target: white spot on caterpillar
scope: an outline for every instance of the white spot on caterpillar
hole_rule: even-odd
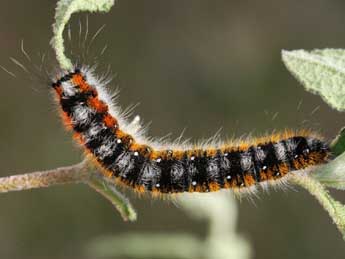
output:
[[[259,145],[255,150],[254,148],[255,152],[255,155],[257,160],[261,161],[265,161],[264,160],[266,157],[266,155],[264,151]]]
[[[241,167],[243,171],[249,171],[251,169],[252,165],[252,158],[250,153],[248,152],[246,152],[242,154],[241,157],[240,164],[241,162]]]
[[[156,184],[159,179],[161,175],[161,170],[157,167],[155,167],[153,163],[147,162],[149,163],[145,163],[140,172],[141,176],[139,182],[147,187],[157,186]]]
[[[98,155],[100,159],[104,159],[104,158],[112,155],[116,146],[115,142],[112,140],[107,140],[101,143],[103,144],[93,151]]]
[[[180,181],[183,176],[185,172],[183,166],[181,164],[177,163],[173,165],[170,172],[171,174],[171,176],[173,181],[176,182]]]
[[[120,171],[119,175],[123,177],[126,177],[126,174],[131,171],[134,167],[135,166],[134,159],[131,159],[131,154],[128,152],[126,152],[122,154],[116,159],[115,164],[116,164],[119,171]]]
[[[215,159],[210,159],[210,161],[208,163],[207,168],[207,172],[209,176],[210,179],[216,179],[218,177],[219,173],[219,167],[217,161],[213,160]]]
[[[89,123],[90,118],[93,114],[94,113],[92,109],[86,106],[79,104],[74,107],[72,111],[72,119],[74,124],[85,124]]]
[[[86,131],[84,135],[87,137],[92,137],[98,134],[104,129],[105,129],[105,126],[103,125],[101,125],[94,123],[92,124],[91,124],[90,128]]]
[[[284,142],[286,143],[287,151],[292,152],[294,152],[295,151],[297,147],[297,143],[292,139],[288,139]]]
[[[78,91],[76,87],[69,81],[65,81],[61,83],[61,87],[64,95],[68,96],[69,97],[74,96]]]
[[[281,161],[286,161],[287,157],[286,154],[286,150],[284,144],[280,142],[279,142],[275,144],[274,143],[275,152],[277,159]]]

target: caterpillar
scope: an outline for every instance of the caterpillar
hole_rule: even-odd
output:
[[[145,139],[137,131],[133,130],[113,104],[111,96],[107,92],[106,88],[107,82],[96,77],[94,68],[79,66],[70,71],[64,71],[54,79],[52,83],[65,125],[74,132],[74,136],[101,168],[104,175],[116,179],[139,192],[166,193],[193,192],[210,192],[222,189],[244,190],[261,185],[278,182],[292,172],[325,163],[330,160],[331,154],[328,144],[318,134],[308,130],[288,131],[252,140],[228,143],[220,143],[213,146],[196,145],[187,147],[175,147],[163,146]]]

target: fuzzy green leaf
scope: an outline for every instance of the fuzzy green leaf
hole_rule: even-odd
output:
[[[316,171],[311,174],[312,177],[324,185],[328,187],[329,187],[341,190],[345,190],[345,153],[336,158],[335,160],[329,163],[324,165],[317,168]]]
[[[345,111],[345,50],[339,49],[325,49],[323,50],[314,50],[309,52],[304,50],[282,51],[282,58],[286,66],[289,70],[304,86],[309,91],[318,94],[332,107],[340,111]]]
[[[114,4],[114,0],[60,0],[57,4],[55,18],[55,22],[53,25],[53,31],[54,35],[51,41],[51,44],[55,50],[57,59],[62,69],[71,70],[73,66],[71,61],[66,57],[64,53],[65,49],[64,47],[63,32],[66,25],[71,17],[73,13],[84,11],[95,12],[108,12]]]

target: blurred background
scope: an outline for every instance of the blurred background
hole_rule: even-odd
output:
[[[89,53],[89,61],[100,53],[104,46],[108,46],[104,55],[100,58],[100,71],[110,65],[114,77],[112,88],[119,86],[121,90],[119,102],[122,107],[141,102],[135,112],[147,122],[151,122],[149,135],[160,137],[170,132],[175,139],[185,127],[185,137],[195,140],[212,137],[221,127],[223,138],[239,137],[245,134],[260,135],[287,128],[313,128],[331,139],[344,124],[344,115],[328,107],[319,97],[306,92],[284,67],[280,55],[281,49],[345,48],[345,2],[340,0],[303,0],[267,1],[199,0],[177,1],[146,0],[142,1],[119,0],[110,13],[89,15],[89,34],[93,34],[105,23],[105,28],[93,43]],[[130,233],[187,233],[204,239],[208,229],[205,221],[196,221],[172,202],[138,197],[129,191],[127,192],[138,213],[138,222],[125,224],[111,205],[94,191],[83,185],[71,185],[0,195],[0,258],[90,258],[85,252],[89,243],[101,236],[117,236]],[[66,133],[57,115],[47,80],[30,80],[28,75],[10,61],[9,56],[24,62],[31,71],[34,66],[27,63],[20,50],[20,41],[24,39],[25,47],[35,64],[39,65],[42,53],[46,53],[47,70],[55,63],[49,44],[52,35],[51,26],[56,2],[43,0],[17,1],[1,0],[0,17],[0,64],[16,74],[15,79],[0,69],[0,119],[0,152],[1,176],[46,169],[76,163],[82,159],[82,151],[73,143],[70,133]],[[252,201],[245,199],[236,202],[239,209],[237,231],[252,245],[252,258],[344,258],[345,252],[344,242],[328,215],[306,191],[296,187],[291,190],[262,193]],[[79,20],[84,30],[86,14],[73,15],[71,24],[73,53],[84,52],[78,47]],[[331,192],[336,198],[345,203],[345,192]]]

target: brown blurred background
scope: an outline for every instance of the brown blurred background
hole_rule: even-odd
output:
[[[256,136],[276,129],[310,127],[320,131],[329,139],[344,125],[344,115],[329,108],[319,97],[306,92],[284,67],[279,54],[282,49],[345,48],[345,2],[340,0],[231,1],[227,0],[204,0],[172,1],[148,0],[119,0],[110,13],[89,15],[90,33],[94,33],[101,25],[106,24],[105,30],[93,43],[90,56],[95,55],[108,43],[107,53],[100,59],[103,66],[109,65],[117,76],[112,85],[121,87],[120,105],[124,107],[137,102],[141,103],[136,112],[148,122],[152,121],[149,135],[162,136],[172,132],[175,138],[186,127],[186,136],[195,139],[211,137],[221,126],[224,138],[251,133]],[[189,232],[203,237],[207,230],[202,222],[195,222],[171,202],[139,198],[128,192],[140,217],[136,223],[124,223],[111,205],[96,193],[82,184],[0,195],[0,258],[86,258],[84,250],[88,242],[101,235],[115,235],[128,232]],[[25,62],[20,50],[20,40],[24,39],[26,49],[36,64],[40,63],[39,52],[49,53],[48,63],[54,61],[49,45],[56,1],[42,0],[19,1],[1,0],[0,17],[0,64],[17,74],[17,79],[0,70],[1,89],[0,116],[0,152],[1,176],[72,164],[81,160],[82,154],[62,127],[49,91],[49,86],[32,80],[9,60],[10,55]],[[263,193],[253,203],[245,199],[238,203],[240,214],[238,230],[251,242],[255,258],[344,258],[345,252],[344,242],[327,214],[307,192],[297,187],[294,190]],[[72,18],[72,36],[78,37],[78,20],[85,26],[85,13]],[[331,192],[336,198],[345,202],[345,192]]]

